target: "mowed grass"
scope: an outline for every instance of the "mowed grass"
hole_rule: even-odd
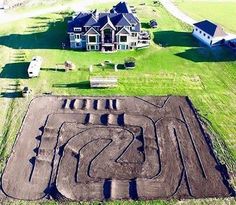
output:
[[[232,175],[236,169],[235,161],[236,157],[236,107],[235,103],[236,95],[236,54],[227,48],[216,48],[212,49],[201,47],[198,42],[191,35],[191,29],[174,18],[161,7],[155,7],[149,0],[144,7],[139,5],[141,1],[130,1],[137,9],[138,15],[142,22],[143,27],[149,29],[152,35],[152,42],[150,48],[141,50],[118,52],[111,54],[106,54],[98,52],[85,52],[61,49],[61,43],[66,41],[66,23],[71,13],[59,13],[28,19],[5,25],[0,28],[0,58],[1,62],[0,79],[0,90],[2,94],[0,101],[0,114],[1,118],[0,131],[1,135],[0,142],[0,167],[2,171],[8,157],[30,100],[35,96],[48,92],[58,95],[121,95],[125,96],[144,95],[188,95],[204,120],[208,123],[211,130],[216,135],[213,139],[216,152],[222,163],[226,163]],[[131,56],[137,58],[137,67],[133,70],[120,70],[116,72],[110,67],[104,69],[94,66],[94,72],[89,73],[87,68],[91,65],[95,65],[106,60],[110,60],[114,63],[123,63],[124,59]],[[89,76],[119,76],[119,87],[112,89],[89,89]],[[44,60],[43,67],[39,78],[28,79],[26,71],[31,58],[36,55],[42,56]],[[66,60],[70,60],[77,65],[77,70],[70,72],[63,72],[56,70],[57,64],[62,64]],[[22,86],[29,86],[33,91],[33,95],[26,99],[18,98],[19,83]],[[149,20],[154,18],[158,20],[159,28],[153,30],[148,28],[147,24]],[[167,202],[159,202],[164,205]]]
[[[208,19],[223,26],[224,27],[226,31],[236,33],[236,26],[235,22],[236,16],[236,0],[223,0],[219,1],[213,0],[200,0],[202,1],[196,0],[172,0],[179,8],[191,17],[197,20],[203,20]]]

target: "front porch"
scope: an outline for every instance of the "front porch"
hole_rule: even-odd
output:
[[[102,45],[101,51],[104,52],[111,52],[116,51],[116,45],[115,45],[111,43],[106,43]]]

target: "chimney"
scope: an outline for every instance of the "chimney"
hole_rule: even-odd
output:
[[[94,16],[97,21],[99,18],[99,14],[96,8],[93,13]]]

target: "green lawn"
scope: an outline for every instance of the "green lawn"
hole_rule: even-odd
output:
[[[198,21],[208,19],[214,22],[222,25],[225,29],[227,31],[231,32],[236,33],[236,25],[235,21],[236,17],[236,0],[226,0],[222,1],[210,0],[203,0],[199,1],[193,0],[172,0],[177,6],[187,14]]]
[[[117,52],[112,54],[106,54],[98,52],[84,52],[61,49],[61,43],[66,40],[66,22],[70,13],[59,13],[23,20],[0,27],[0,91],[3,95],[0,99],[0,169],[0,174],[10,153],[10,151],[31,97],[47,92],[59,95],[167,95],[188,95],[204,120],[208,123],[210,128],[215,135],[213,141],[217,155],[223,163],[226,163],[231,173],[236,170],[236,123],[236,54],[226,48],[215,48],[211,50],[207,48],[200,48],[198,43],[190,34],[191,29],[174,18],[161,7],[155,7],[149,2],[144,6],[139,5],[140,1],[132,1],[137,8],[138,15],[145,28],[149,19],[158,18],[159,28],[151,31],[153,40],[150,48],[136,51]],[[89,65],[99,63],[109,59],[114,63],[123,63],[124,59],[131,56],[137,59],[137,67],[131,71],[121,70],[115,72],[110,68],[103,70],[97,67],[91,75],[88,71]],[[119,76],[119,87],[112,89],[90,89],[88,83],[90,75],[97,76],[102,75]],[[29,60],[36,55],[40,55],[44,58],[43,69],[39,78],[27,79],[26,71]],[[66,60],[70,60],[76,64],[78,70],[71,72],[66,72],[55,71],[56,65],[64,62]],[[17,98],[19,85],[24,86],[28,85],[33,91],[33,95],[28,99]],[[209,200],[210,204],[215,204],[214,200]],[[206,203],[200,200],[199,204]],[[193,202],[180,202],[184,204]],[[220,203],[224,200],[216,200]],[[164,204],[168,202],[159,202]]]

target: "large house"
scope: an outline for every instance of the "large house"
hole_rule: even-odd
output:
[[[124,2],[120,2],[110,10],[110,12],[103,13],[99,13],[96,11],[84,13],[82,12],[77,15],[71,20],[68,23],[68,31],[70,42],[70,47],[74,49],[79,49],[91,51],[92,50],[110,51],[119,50],[124,50],[142,47],[148,46],[150,42],[150,36],[148,32],[141,31],[141,24],[139,20],[136,16],[135,11],[132,7],[130,7]]]
[[[212,46],[224,44],[226,38],[228,34],[224,32],[223,28],[219,25],[217,25],[207,20],[206,20],[193,24],[194,27],[193,32],[192,34],[201,41],[205,44],[209,46]]]

